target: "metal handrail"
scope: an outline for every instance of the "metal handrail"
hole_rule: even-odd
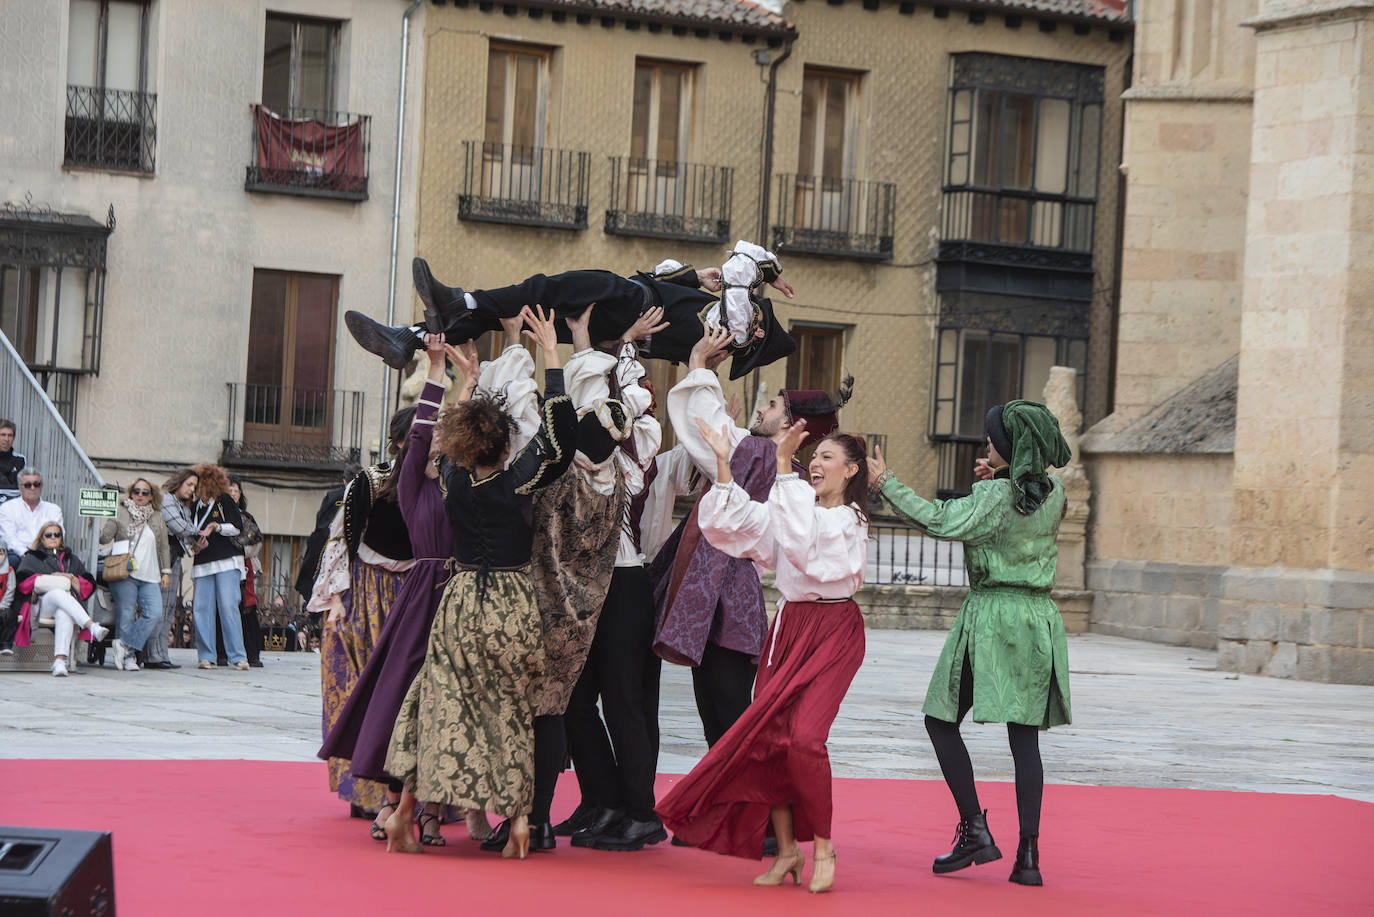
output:
[[[896,188],[894,183],[854,179],[839,179],[803,174],[779,174],[777,219],[773,229],[777,251],[794,251],[872,259],[891,259],[896,203]]]
[[[1095,199],[1023,189],[999,188],[960,185],[943,188],[942,239],[976,241],[1088,253],[1092,251]]]
[[[3,351],[0,355],[0,392],[4,393],[0,406],[0,415],[16,423],[15,448],[26,456],[28,466],[41,472],[45,478],[44,498],[61,507],[65,524],[64,540],[78,556],[85,558],[91,571],[95,570],[96,535],[93,518],[79,516],[80,492],[81,488],[101,488],[105,482],[42,387],[5,334],[0,332]],[[21,546],[20,554],[30,546]]]
[[[612,233],[723,242],[728,239],[733,186],[733,167],[695,163],[612,156],[611,161],[610,205],[606,212],[605,231]]]
[[[590,152],[474,141],[463,141],[464,163],[463,183],[459,196],[459,219],[500,222],[570,229],[585,229],[587,224],[590,172]]]

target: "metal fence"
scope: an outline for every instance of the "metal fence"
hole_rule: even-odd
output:
[[[365,395],[360,391],[328,389],[318,390],[240,383],[227,383],[227,425],[222,459],[226,464],[273,465],[292,466],[360,462],[362,444]]]
[[[471,141],[464,141],[464,183],[459,195],[459,219],[512,223],[570,229],[587,229],[590,168],[590,153],[549,148]]]
[[[958,542],[938,541],[925,535],[915,527],[898,524],[882,524],[875,521],[869,526],[869,545],[865,584],[925,585],[967,587],[962,544]]]
[[[246,190],[359,200],[367,199],[370,164],[370,116],[342,111],[290,108],[279,113],[257,104],[250,106],[253,121],[251,156],[245,183]]]
[[[151,93],[68,85],[67,90],[64,161],[68,164],[149,173],[153,172],[156,140],[156,95]]]
[[[812,175],[782,174],[778,176],[778,202],[777,219],[773,228],[775,250],[881,260],[892,259],[896,188],[892,183],[851,179],[835,179]]]
[[[98,488],[104,486],[103,480],[82,449],[66,423],[7,337],[0,332],[0,416],[13,421],[16,426],[15,450],[26,456],[28,466],[41,472],[44,479],[43,498],[60,506],[66,525],[65,540],[94,572],[96,540],[95,519],[79,516],[79,497],[81,488]],[[8,546],[21,552],[29,546]]]
[[[998,190],[951,187],[945,189],[943,211],[943,238],[1059,249],[1075,252],[1091,252],[1093,244],[1094,199],[1011,189]]]
[[[611,167],[610,208],[606,210],[605,232],[615,234],[627,234],[692,241],[725,242],[729,240],[733,171],[730,167],[626,157],[610,157]]]

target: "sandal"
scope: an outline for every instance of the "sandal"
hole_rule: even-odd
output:
[[[398,802],[385,801],[379,808],[376,816],[370,826],[369,833],[371,838],[378,841],[385,842],[387,839],[386,831],[384,826],[387,819],[382,818],[383,810],[389,808],[394,812],[398,805]]]
[[[446,846],[446,840],[439,831],[439,825],[443,824],[439,815],[429,812],[421,812],[418,821],[420,828],[420,839],[423,846],[440,847]],[[425,827],[430,824],[434,825],[433,833],[428,832]]]

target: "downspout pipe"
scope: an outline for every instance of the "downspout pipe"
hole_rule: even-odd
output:
[[[406,111],[409,29],[411,17],[424,0],[413,0],[403,14],[402,26],[396,136],[396,154],[393,187],[393,206],[390,247],[388,296],[386,326],[395,326],[397,270],[403,159],[403,140]],[[379,440],[381,455],[385,456],[388,434],[391,396],[392,370],[384,367],[380,420],[380,431]]]
[[[794,35],[787,38],[782,54],[770,63],[767,87],[765,122],[763,137],[763,152],[760,181],[760,207],[756,243],[766,248],[771,248],[771,240],[767,239],[768,215],[771,199],[771,181],[772,177],[777,77],[779,66],[790,57],[795,39]],[[752,374],[752,391],[748,395],[749,411],[754,409],[761,383],[761,372],[757,367]]]

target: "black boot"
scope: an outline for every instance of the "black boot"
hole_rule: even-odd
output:
[[[537,824],[530,824],[529,829],[529,843],[531,851],[547,851],[556,849],[557,843],[553,825],[548,822]]]
[[[988,829],[986,819],[987,809],[982,812],[969,818],[961,819],[956,830],[953,849],[945,855],[936,858],[933,863],[933,872],[940,874],[956,871],[974,864],[982,864],[1000,859],[1002,855]]]
[[[1038,836],[1028,836],[1023,835],[1020,839],[1013,869],[1009,877],[1009,881],[1028,886],[1042,886],[1043,882],[1038,863]]]
[[[425,259],[416,256],[412,263],[413,282],[417,292],[425,306],[425,324],[432,333],[441,333],[451,319],[466,309],[464,293],[461,287],[450,287],[439,282],[433,275]]]
[[[409,326],[388,327],[359,312],[351,310],[345,313],[345,324],[356,342],[367,351],[381,357],[388,367],[403,371],[422,341]]]

